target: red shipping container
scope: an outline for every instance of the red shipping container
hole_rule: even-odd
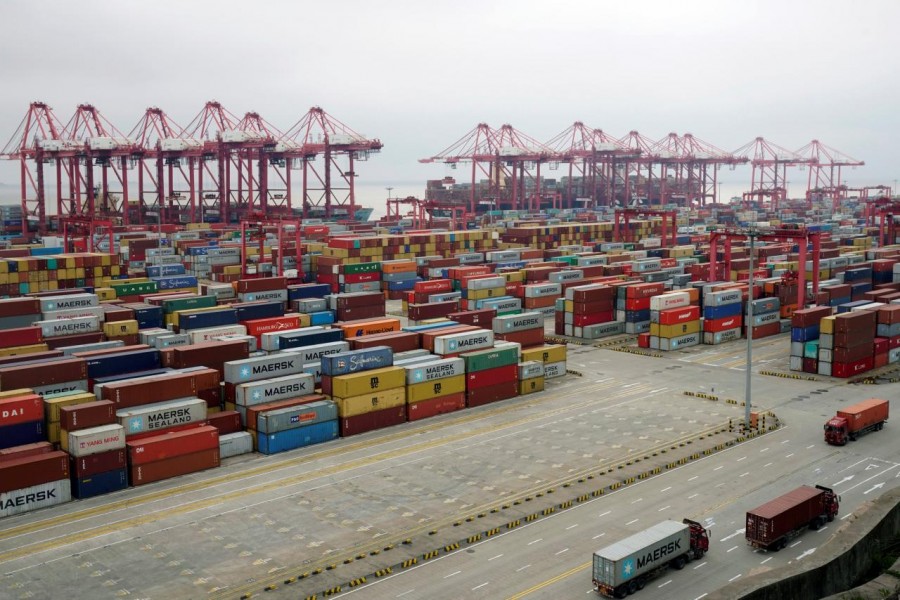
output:
[[[665,289],[664,283],[660,282],[656,282],[652,283],[641,283],[628,285],[626,289],[626,299],[647,299],[647,308],[649,308],[649,298],[662,293]],[[626,310],[642,310],[640,309],[630,309],[626,307]]]
[[[867,348],[868,352],[872,354],[872,349],[875,337],[873,331],[854,331],[850,332],[839,332],[834,334],[834,347],[852,348],[863,347]]]
[[[198,379],[209,379],[198,372],[172,373],[163,376],[156,376],[145,379],[116,381],[103,385],[102,398],[114,402],[117,409],[121,409],[169,400],[193,396],[199,391],[198,384]],[[205,388],[214,387],[206,384]],[[215,372],[217,378],[219,372]]]
[[[894,324],[900,322],[900,304],[894,304],[886,306],[880,307],[877,312],[877,322],[880,324]]]
[[[222,411],[215,413],[208,414],[207,420],[208,424],[216,428],[219,432],[219,436],[227,434],[239,432],[243,430],[239,411]]]
[[[543,345],[544,341],[544,328],[540,327],[516,332],[505,333],[499,334],[495,334],[495,339],[510,342],[514,342],[518,343],[524,348],[535,346]]]
[[[0,338],[0,348],[9,348],[19,346],[33,345],[41,343],[42,339],[42,332],[41,327],[25,327],[4,329]]]
[[[614,300],[610,299],[603,300],[588,302],[581,302],[575,301],[573,304],[573,308],[572,312],[577,315],[582,314],[592,314],[600,312],[613,311],[615,310],[615,305]]]
[[[364,349],[376,346],[389,346],[395,354],[396,353],[412,350],[419,349],[420,337],[418,333],[414,332],[394,332],[386,334],[375,334],[356,337],[348,340],[351,350]]]
[[[731,316],[718,319],[705,319],[703,322],[703,332],[719,332],[740,327],[742,326],[742,316]],[[777,325],[780,327],[780,323],[773,323]]]
[[[126,444],[128,450],[129,462],[132,466],[150,463],[214,448],[218,451],[218,430],[214,427],[206,425],[185,430],[165,433],[133,441],[129,439]]]
[[[870,331],[874,332],[877,321],[877,311],[859,311],[843,313],[836,315],[834,321],[834,328],[835,334],[846,332],[866,332]]]
[[[518,396],[518,382],[514,380],[507,382],[501,383],[473,390],[467,392],[466,397],[466,403],[467,407],[475,407],[497,401]]]
[[[26,488],[45,483],[69,478],[69,455],[60,451],[51,452],[11,459],[0,463],[0,493]]]
[[[257,292],[286,289],[287,283],[284,277],[265,277],[267,278],[247,279],[242,279],[237,281],[236,290],[240,293]]]
[[[16,459],[30,457],[48,453],[53,451],[53,445],[49,442],[38,442],[2,449],[0,449],[0,462]]]
[[[435,280],[421,281],[414,283],[414,293],[433,294],[444,293],[452,291],[452,282],[448,279],[437,279]]]
[[[791,317],[791,325],[795,328],[804,328],[819,324],[821,319],[832,314],[833,309],[827,305],[823,307],[815,307],[794,311]]]
[[[870,370],[874,367],[874,358],[870,356],[854,362],[838,362],[836,361],[832,363],[832,376],[842,378],[850,377],[864,372]]]
[[[410,422],[463,409],[466,407],[465,398],[465,393],[459,393],[438,397],[413,403],[408,405],[408,419]]]
[[[873,352],[875,355],[882,354],[886,354],[889,349],[889,339],[882,337],[875,337],[873,345]]]
[[[79,478],[86,477],[102,473],[127,467],[126,452],[124,449],[118,449],[77,458],[72,456],[71,461],[71,470],[74,476]]]
[[[768,323],[760,326],[755,326],[753,329],[753,339],[759,339],[781,333],[781,325],[777,321],[772,323]],[[746,328],[744,328],[745,332],[746,335]]]
[[[459,300],[452,300],[450,301],[421,304],[408,304],[408,318],[415,321],[431,319],[443,317],[447,314],[459,311]]]
[[[54,360],[46,363],[21,365],[16,364],[0,367],[0,390],[9,390],[21,388],[32,388],[47,385],[87,379],[87,371],[86,362],[80,358],[71,358],[62,360]]]
[[[803,372],[812,374],[816,374],[818,370],[818,360],[814,358],[802,358],[802,368]]]
[[[602,287],[593,287],[586,289],[579,289],[573,290],[573,299],[576,304],[586,303],[601,302],[607,301],[612,302],[615,298],[615,291],[613,287],[604,286]],[[585,286],[576,286],[579,287],[587,287]]]
[[[359,306],[344,308],[338,308],[336,317],[338,321],[347,321],[367,319],[372,319],[378,317],[384,317],[386,312],[384,303],[371,305]]]
[[[57,358],[63,356],[63,352],[60,350],[53,350],[34,353],[23,354],[0,357],[0,366],[4,366],[27,361],[41,361],[50,358]]]
[[[36,298],[8,298],[6,299],[0,299],[0,318],[6,317],[30,315],[41,315],[40,301]]]
[[[60,407],[60,429],[67,431],[74,431],[103,425],[116,423],[116,406],[112,401],[106,400],[71,406]]]
[[[300,317],[297,315],[286,315],[284,316],[250,320],[241,322],[247,327],[247,334],[258,338],[264,333],[295,329],[300,328]]]
[[[507,365],[505,366],[492,368],[487,370],[468,373],[466,376],[466,386],[467,392],[503,383],[510,382],[517,383],[518,377],[518,365]]]
[[[851,347],[837,346],[833,349],[833,362],[854,363],[868,357],[873,357],[873,347],[869,344],[864,344]]]
[[[341,437],[346,437],[400,424],[407,421],[407,405],[403,405],[395,407],[374,411],[350,417],[343,417],[338,420]]]
[[[224,362],[249,358],[249,343],[245,340],[233,340],[225,341],[210,342],[170,348],[165,352],[171,352],[171,366],[175,368],[184,368],[198,366],[207,366],[221,371]],[[160,351],[161,360],[164,360],[165,353]]]
[[[625,310],[630,311],[637,311],[646,310],[650,309],[650,297],[636,298],[627,298],[625,302]]]
[[[900,347],[900,336],[894,336],[896,337],[889,338],[889,349],[894,349],[898,347]]]
[[[885,366],[888,364],[889,355],[886,353],[883,353],[874,355],[873,368],[877,368]]]
[[[0,427],[35,421],[44,420],[44,407],[42,397],[36,394],[23,394],[23,395],[0,399]]]
[[[638,335],[638,346],[641,348],[650,348],[650,333],[642,333]]]
[[[468,325],[486,328],[490,328],[492,322],[496,315],[496,309],[490,308],[486,309],[482,309],[452,313],[447,315],[449,319],[463,325]]]
[[[698,306],[688,306],[684,307],[670,309],[659,311],[659,325],[674,325],[696,320],[700,319],[700,310]],[[704,329],[708,331],[714,330]],[[704,321],[707,323],[710,321]]]
[[[129,481],[132,486],[136,486],[167,479],[220,466],[220,458],[218,446],[216,448],[183,455],[176,457],[133,466],[129,470]]]
[[[102,332],[97,332],[93,333],[87,333],[47,338],[44,342],[50,350],[54,350],[60,348],[65,348],[76,345],[96,343],[100,342],[104,340],[104,336]]]
[[[384,306],[385,302],[382,292],[367,292],[365,293],[342,294],[337,297],[337,308],[339,311],[343,309],[358,308],[373,306]]]
[[[615,311],[605,311],[591,314],[577,314],[573,315],[573,325],[579,327],[584,327],[597,324],[609,322],[615,320]]]

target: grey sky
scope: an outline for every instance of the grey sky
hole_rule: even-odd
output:
[[[0,3],[0,145],[12,135],[33,99],[48,102],[64,124],[80,102],[90,102],[126,134],[149,106],[161,106],[178,125],[185,125],[213,98],[239,116],[253,109],[284,132],[315,104],[360,132],[384,141],[383,153],[359,168],[360,182],[422,182],[448,174],[444,166],[418,164],[416,159],[438,153],[482,120],[497,128],[505,122],[544,142],[578,120],[620,137],[633,128],[655,140],[670,132],[689,133],[729,151],[760,135],[793,150],[816,138],[868,164],[844,177],[853,183],[890,184],[900,176],[897,145],[900,52],[895,49],[900,2],[768,1],[551,2],[547,1],[363,2],[104,1],[58,2],[19,0]],[[0,164],[0,182],[17,185],[17,171],[7,162]],[[749,166],[725,178],[750,181]]]

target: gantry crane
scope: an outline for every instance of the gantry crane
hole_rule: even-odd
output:
[[[749,209],[751,202],[756,202],[760,206],[766,206],[777,211],[779,206],[787,197],[787,167],[804,166],[810,164],[810,159],[802,157],[798,154],[768,141],[762,137],[758,137],[731,153],[735,156],[749,160],[752,166],[751,187],[750,191],[743,194],[742,203],[744,209]]]
[[[614,236],[615,241],[631,242],[634,241],[630,226],[631,216],[637,216],[662,217],[661,222],[661,237],[663,244],[667,243],[673,246],[676,245],[677,231],[677,212],[673,210],[664,210],[648,208],[616,208],[615,213]],[[624,234],[620,225],[620,221],[624,221]],[[671,219],[671,225],[666,224],[668,219]],[[671,238],[667,235],[671,231]]]
[[[817,140],[813,140],[795,153],[808,159],[809,168],[808,185],[806,194],[807,200],[811,203],[814,197],[825,198],[830,196],[832,200],[832,211],[837,210],[842,200],[847,197],[847,187],[842,183],[841,174],[842,167],[856,168],[865,164],[864,162],[847,156]]]

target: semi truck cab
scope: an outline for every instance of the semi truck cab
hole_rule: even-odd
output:
[[[825,423],[824,427],[825,435],[825,441],[830,444],[835,445],[845,445],[849,438],[849,423],[847,419],[839,416],[835,416]]]

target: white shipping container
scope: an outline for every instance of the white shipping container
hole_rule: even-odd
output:
[[[99,297],[95,294],[84,293],[82,294],[61,295],[44,297],[40,299],[40,308],[42,312],[47,312],[80,308],[99,305]]]
[[[309,326],[295,329],[280,331],[262,333],[260,337],[260,349],[268,351],[276,351],[280,349],[280,337],[285,335],[292,334],[299,332],[310,332],[324,330],[324,327],[320,326]]]
[[[249,352],[253,353],[258,351],[257,343],[257,339],[255,336],[247,335],[241,335],[238,334],[234,335],[215,336],[212,341],[246,341],[248,344]]]
[[[285,376],[266,379],[237,385],[235,389],[235,404],[242,406],[251,406],[314,393],[314,387],[313,376],[306,372],[298,372],[298,373]],[[304,368],[303,364],[297,359],[300,369]]]
[[[481,290],[497,288],[501,288],[505,289],[506,283],[505,277],[500,276],[495,277],[487,277],[480,279],[472,279],[467,282],[467,290]]]
[[[513,315],[508,315],[495,317],[492,322],[492,328],[495,333],[509,333],[544,327],[544,316],[536,311],[532,311]]]
[[[562,293],[562,286],[558,283],[546,283],[542,284],[532,284],[523,286],[525,298],[532,298],[552,296],[560,296]]]
[[[105,310],[99,306],[87,306],[85,307],[43,312],[42,315],[43,320],[51,320],[68,319],[86,317],[95,317],[102,323],[105,319]]]
[[[179,346],[191,345],[191,335],[187,333],[180,333],[176,334],[170,332],[169,334],[157,336],[153,338],[152,344],[156,349],[161,349]]]
[[[418,363],[404,367],[406,371],[406,378],[407,384],[412,384],[436,380],[465,374],[465,368],[463,358],[454,358],[431,360]]]
[[[84,317],[58,319],[39,321],[33,323],[40,328],[44,338],[57,337],[79,334],[90,333],[94,333],[100,331],[100,321],[98,317],[94,316]]]
[[[720,306],[734,303],[742,301],[742,291],[738,289],[728,290],[704,293],[703,302],[705,306]]]
[[[434,350],[436,354],[443,355],[482,349],[489,348],[494,345],[494,335],[493,331],[482,329],[473,331],[447,335],[436,337],[434,341]]]
[[[270,355],[225,362],[223,366],[223,381],[231,383],[243,383],[269,379],[302,373],[302,362],[299,356],[289,353],[278,353]]]
[[[660,350],[667,351],[672,351],[687,347],[699,345],[701,336],[699,332],[696,333],[683,335],[672,338],[660,338]]]
[[[709,345],[716,345],[731,341],[737,340],[741,338],[741,328],[735,328],[717,332],[703,332],[703,343]]]
[[[566,361],[561,361],[557,362],[544,364],[544,378],[547,379],[562,377],[566,374]]]
[[[251,432],[244,431],[221,435],[219,437],[219,448],[220,458],[223,459],[235,456],[252,453],[253,449],[253,441]]]
[[[669,309],[685,307],[690,305],[690,294],[685,291],[680,291],[676,292],[670,292],[650,297],[650,309],[653,311],[659,311]]]
[[[31,389],[33,393],[41,396],[45,396],[65,392],[84,392],[88,391],[88,380],[77,380],[75,381],[65,382],[32,387]]]
[[[549,281],[553,283],[558,283],[570,281],[580,280],[584,278],[584,273],[580,270],[564,270],[562,271],[554,272],[549,274]]]
[[[189,332],[191,344],[196,344],[213,341],[213,338],[230,335],[247,335],[247,330],[244,325],[237,324],[214,327],[194,329]]]
[[[280,290],[272,290],[238,294],[238,300],[242,302],[246,302],[263,301],[261,300],[286,302],[288,298],[288,293],[286,289]]]
[[[186,398],[139,406],[117,411],[116,417],[120,425],[125,426],[126,436],[142,433],[157,431],[176,426],[205,421],[207,416],[207,404],[205,400],[198,398]]]
[[[71,501],[71,483],[68,478],[56,481],[45,483],[13,491],[0,493],[0,518],[28,512],[37,509],[53,506]]]
[[[68,432],[68,453],[75,457],[81,457],[108,451],[125,448],[126,437],[124,426],[116,424],[110,424],[76,431]]]
[[[349,343],[345,341],[330,342],[319,344],[286,349],[279,351],[285,353],[301,354],[301,360],[304,364],[315,361],[320,361],[323,356],[349,351]]]
[[[519,372],[519,381],[544,376],[544,364],[540,361],[526,361],[519,364],[518,368]]]

